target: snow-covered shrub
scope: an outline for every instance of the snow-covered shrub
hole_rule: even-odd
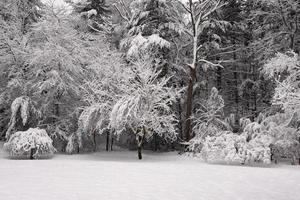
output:
[[[273,138],[267,135],[260,135],[262,136],[258,136],[246,143],[240,147],[239,151],[243,156],[244,159],[243,164],[250,164],[257,163],[270,164],[271,162],[271,152],[270,145],[272,144]]]
[[[265,135],[257,137],[247,142],[247,135],[239,135],[229,132],[221,132],[220,135],[214,136],[208,136],[205,140],[201,153],[202,158],[208,162],[214,163],[216,162],[220,163],[237,164],[249,164],[260,163],[269,164],[271,161],[271,152],[270,147],[271,141],[271,137]]]
[[[32,159],[52,156],[55,151],[56,151],[52,144],[52,140],[44,129],[34,128],[30,128],[29,130],[25,131],[21,131],[14,133],[4,145],[4,148],[8,151],[10,156],[13,157],[28,158]]]
[[[242,143],[246,143],[245,142],[239,135],[234,134],[230,132],[225,131],[220,133],[220,135],[214,136],[207,136],[203,144],[203,147],[201,151],[201,155],[204,160],[211,163],[221,162],[232,163],[242,163],[244,162],[244,158],[239,149]]]
[[[287,158],[291,159],[291,164],[297,164],[295,163],[299,162],[300,156],[300,146],[299,141],[297,141],[293,140],[293,141],[285,139],[280,140],[276,141],[272,147],[272,151],[274,158],[275,162],[278,162],[278,159],[283,156]]]

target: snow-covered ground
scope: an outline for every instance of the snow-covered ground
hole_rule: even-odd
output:
[[[75,155],[57,155],[51,160],[8,160],[1,152],[0,165],[0,199],[7,200],[136,200],[242,200],[300,200],[300,166],[279,165],[268,168],[249,167],[241,166],[209,165],[188,157],[180,156],[175,153],[159,153],[145,152],[143,161],[137,160],[136,152],[100,152],[95,154]]]

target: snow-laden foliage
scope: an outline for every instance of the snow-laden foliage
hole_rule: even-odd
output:
[[[266,117],[258,117],[253,123],[245,119],[241,120],[243,125],[242,133],[238,134],[234,134],[230,132],[220,132],[214,136],[208,137],[205,141],[200,155],[206,160],[210,162],[221,162],[246,164],[259,163],[270,164],[273,159],[276,163],[280,157],[285,157],[290,159],[292,164],[295,164],[300,156],[300,142],[299,144],[300,133],[297,128],[299,123],[299,118],[297,114],[288,115],[284,113],[279,113]]]
[[[55,9],[44,6],[42,18],[37,23],[33,24],[31,29],[28,33],[26,39],[26,72],[13,79],[20,79],[21,83],[19,87],[26,87],[26,94],[37,103],[37,107],[42,114],[42,118],[40,120],[40,124],[47,126],[47,130],[51,136],[56,135],[65,142],[70,140],[64,135],[58,135],[65,132],[68,137],[76,131],[66,133],[66,130],[76,129],[76,124],[66,123],[84,102],[82,100],[83,90],[82,86],[92,73],[92,66],[99,60],[98,58],[101,53],[96,45],[95,41],[100,40],[102,36],[78,31],[77,27],[81,17],[74,15],[66,15],[67,10],[61,9]],[[68,124],[72,127],[59,130],[62,126]]]
[[[97,105],[93,105],[84,109],[80,116],[78,120],[78,126],[79,128],[82,132],[90,134],[97,130],[98,131],[101,133],[107,128],[107,122],[104,120],[106,119],[108,114],[109,114],[106,109],[107,107],[107,105],[99,105],[95,104]]]
[[[142,34],[140,32],[139,34],[135,36],[129,37],[125,39],[121,42],[121,46],[124,48],[128,48],[127,51],[127,57],[130,58],[134,58],[140,54],[141,52],[145,52],[150,51],[156,48],[157,47],[162,49],[163,48],[170,48],[170,43],[166,40],[162,38],[157,34],[155,34],[148,36],[142,36]]]
[[[131,69],[133,73],[127,86],[126,90],[114,106],[110,115],[110,126],[115,129],[117,136],[127,130],[131,130],[136,134],[149,139],[155,133],[163,137],[167,140],[173,141],[176,139],[177,131],[177,119],[172,109],[172,105],[178,95],[175,89],[167,85],[170,78],[158,78],[161,72],[154,69],[149,60],[145,59],[146,60],[140,60],[133,65]]]
[[[214,136],[225,130],[231,130],[230,125],[222,119],[223,115],[224,101],[222,97],[219,93],[217,89],[213,87],[211,91],[210,95],[208,99],[202,106],[202,108],[198,109],[195,116],[193,117],[194,121],[194,126],[193,131],[195,136],[189,141],[188,149],[195,153],[200,153],[202,146],[202,144],[207,136]]]
[[[239,136],[234,134],[230,132],[222,131],[224,132],[219,132],[219,134],[214,136],[207,136],[205,140],[202,148],[201,155],[204,160],[208,162],[218,162],[237,163],[241,163],[245,160],[243,160],[243,156],[239,150],[240,144],[245,142]]]
[[[240,164],[250,164],[259,163],[270,164],[271,160],[271,152],[270,145],[272,140],[270,136],[265,135],[259,136],[253,139],[248,142],[247,138],[244,134],[240,135],[229,132],[221,132],[216,136],[208,136],[205,141],[200,155],[202,156],[202,158],[208,162],[217,163]]]
[[[81,114],[78,119],[78,129],[76,133],[77,139],[77,140],[79,147],[82,147],[82,137],[90,136],[94,134],[100,134],[104,133],[105,130],[108,130],[109,121],[110,107],[108,104],[101,104],[103,105],[98,104],[94,104],[90,106],[85,108]],[[70,143],[75,142],[74,139],[75,135],[68,141],[68,152],[73,152],[69,150],[71,150]]]
[[[13,134],[9,139],[4,145],[4,147],[9,153],[11,157],[14,157],[19,158],[17,157],[26,158],[32,158],[30,159],[36,158],[52,156],[55,151],[56,151],[52,144],[52,140],[44,129],[35,128],[31,128],[26,131],[19,131]]]
[[[299,55],[293,52],[288,52],[284,54],[282,53],[277,53],[275,57],[270,59],[263,67],[262,71],[266,76],[275,80],[276,84],[275,93],[273,99],[273,105],[279,105],[282,109],[284,113],[278,113],[274,115],[267,118],[263,121],[263,125],[268,127],[270,133],[276,140],[272,147],[274,150],[274,156],[284,156],[288,157],[292,159],[292,163],[296,163],[296,159],[300,157],[300,143],[300,135],[298,130],[299,126],[299,116],[300,112],[299,108],[300,104],[300,89],[299,85],[300,67],[300,62]]]
[[[102,39],[97,39],[99,40],[94,42],[98,45],[95,50],[99,56],[94,59],[94,63],[88,67],[93,73],[89,78],[85,80],[82,86],[82,100],[85,104],[81,108],[83,110],[78,119],[78,127],[75,135],[71,138],[70,142],[79,142],[77,144],[73,144],[73,148],[77,145],[80,147],[84,146],[82,138],[89,139],[90,136],[97,134],[103,134],[105,130],[109,130],[109,117],[113,107],[123,93],[128,90],[130,77],[133,72],[131,71],[123,60],[121,54],[115,51],[110,50],[108,44]]]
[[[130,18],[127,22],[127,32],[124,39],[120,43],[121,48],[126,49],[127,58],[132,59],[139,55],[140,52],[147,52],[152,51],[153,54],[158,54],[164,50],[170,49],[171,45],[170,38],[167,37],[168,31],[168,26],[165,26],[165,24],[171,23],[176,12],[173,6],[174,2],[168,0],[166,1],[156,0],[152,1],[144,0],[133,0],[130,5]]]
[[[109,6],[106,3],[106,1],[92,0],[65,0],[70,6],[73,10],[72,14],[75,15],[79,15],[81,19],[80,21],[81,21],[80,25],[78,28],[85,31],[100,33],[110,33],[111,27],[112,26],[110,18],[111,11]]]
[[[273,99],[273,104],[279,105],[283,107],[287,112],[292,112],[293,109],[299,110],[300,104],[300,89],[299,85],[300,67],[300,62],[299,55],[293,52],[288,52],[285,54],[281,53],[277,53],[275,57],[269,60],[263,67],[262,71],[267,77],[272,78],[276,81],[277,86],[275,89],[275,93]]]
[[[14,130],[18,129],[19,126],[24,127],[29,124],[30,117],[31,118],[35,118],[36,120],[38,115],[39,117],[39,113],[34,106],[32,101],[31,100],[28,96],[22,96],[17,98],[12,102],[11,107],[11,116],[10,120],[6,134],[6,138],[9,139],[11,135]]]

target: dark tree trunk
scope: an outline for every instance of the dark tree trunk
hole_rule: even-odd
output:
[[[109,151],[109,142],[110,134],[111,133],[107,132],[106,139],[106,151]]]
[[[157,138],[157,134],[156,133],[153,135],[154,139],[154,151],[157,151],[157,141],[158,143]]]
[[[138,159],[142,159],[142,147],[143,137],[142,136],[138,136],[137,138],[138,150]]]
[[[142,131],[143,131],[142,135],[138,135],[138,132],[136,133],[137,137],[136,136],[137,141],[138,151],[138,159],[142,159],[142,148],[144,137],[146,133],[145,127],[143,127]]]
[[[111,141],[110,150],[113,151],[113,148],[114,138],[111,138]]]
[[[138,159],[142,159],[142,148],[139,144],[138,149]]]
[[[195,80],[196,74],[196,70],[194,68],[190,68],[190,75],[188,87],[187,92],[187,98],[186,105],[187,103],[186,112],[186,117],[185,134],[185,140],[188,141],[191,139],[191,118],[193,107],[193,88]]]
[[[33,148],[30,150],[30,158],[31,160],[34,159],[34,156],[33,156],[36,150],[37,149]]]
[[[96,136],[96,131],[94,131],[93,136],[94,150],[95,153],[97,149]]]

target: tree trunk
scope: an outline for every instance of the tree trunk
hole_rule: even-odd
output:
[[[137,130],[136,136],[138,137],[136,137],[138,149],[138,159],[140,159],[141,161],[142,157],[142,148],[144,137],[146,133],[145,127],[143,127],[142,131],[142,135],[139,135]]]
[[[106,139],[106,151],[109,151],[109,142],[110,134],[111,133],[107,132]]]
[[[93,136],[94,150],[95,153],[97,149],[96,136],[96,131],[94,131]]]
[[[138,147],[138,159],[140,159],[141,161],[142,157],[142,149],[140,145]]]
[[[113,151],[113,146],[114,138],[111,137],[111,141],[110,150]]]
[[[186,105],[187,103],[186,112],[186,117],[185,134],[185,140],[188,141],[191,139],[191,133],[190,135],[191,129],[191,118],[193,107],[193,88],[195,80],[196,74],[196,70],[194,68],[190,68],[190,75],[188,87],[187,94],[187,98]]]
[[[30,150],[30,158],[31,160],[34,159],[34,156],[33,156],[36,150],[37,149],[33,148]]]
[[[156,133],[153,135],[154,139],[154,151],[157,151],[157,141],[158,143],[157,138],[157,134]]]
[[[137,138],[138,148],[138,159],[142,159],[142,145],[143,137],[142,136],[138,136]]]

